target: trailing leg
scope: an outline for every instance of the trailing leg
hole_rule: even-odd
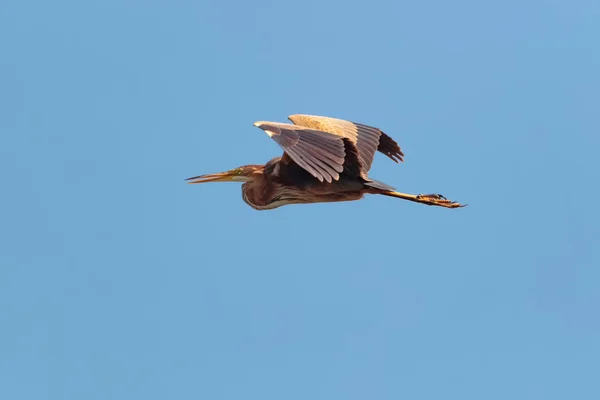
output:
[[[415,202],[432,206],[438,206],[448,208],[457,208],[466,206],[459,203],[448,200],[443,196],[439,194],[425,194],[415,195],[402,193],[394,191],[378,191],[377,194],[398,198]]]

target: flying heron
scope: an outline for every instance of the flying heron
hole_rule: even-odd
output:
[[[190,183],[221,182],[244,182],[242,189],[243,200],[254,209],[261,210],[273,209],[290,204],[351,201],[359,200],[366,194],[379,194],[433,206],[452,208],[464,207],[460,204],[449,200],[439,194],[424,194],[416,195],[397,192],[393,187],[367,177],[376,151],[381,152],[397,163],[403,160],[404,155],[397,143],[380,129],[365,125],[335,118],[309,115],[296,114],[288,117],[292,124],[262,121],[254,122],[255,126],[261,129],[284,150],[283,155],[271,160],[264,165],[247,165],[225,172],[198,176],[187,179]]]

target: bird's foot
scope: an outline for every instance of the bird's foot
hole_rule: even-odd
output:
[[[455,208],[467,206],[459,203],[448,200],[447,198],[440,194],[421,194],[416,196],[418,201],[425,204],[433,206],[438,206],[448,208]]]

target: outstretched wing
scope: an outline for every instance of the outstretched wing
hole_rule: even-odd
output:
[[[403,160],[404,155],[399,145],[390,137],[377,128],[344,120],[334,118],[300,114],[295,114],[288,117],[295,125],[326,132],[339,136],[347,138],[354,142],[359,152],[359,159],[365,174],[370,170],[376,151],[381,152],[397,163]]]
[[[285,124],[273,122],[257,122],[253,124],[265,131],[271,138],[277,142],[292,160],[320,181],[332,182],[339,179],[339,174],[344,171],[344,164],[346,153],[343,137],[317,130],[290,124]]]

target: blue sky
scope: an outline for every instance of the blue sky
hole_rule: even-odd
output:
[[[598,399],[600,362],[599,181],[600,5],[591,1],[418,2],[276,1],[8,1],[0,14],[0,174],[3,184],[0,212],[0,397],[7,399],[458,399]],[[379,155],[370,175],[407,193],[440,193],[470,206],[459,210],[435,208],[372,195],[359,202],[293,206],[257,213],[242,202],[239,184],[185,185],[184,178],[267,161],[282,151],[251,123],[257,120],[283,121],[293,112],[333,116],[378,126],[399,142],[407,158],[400,166]]]

